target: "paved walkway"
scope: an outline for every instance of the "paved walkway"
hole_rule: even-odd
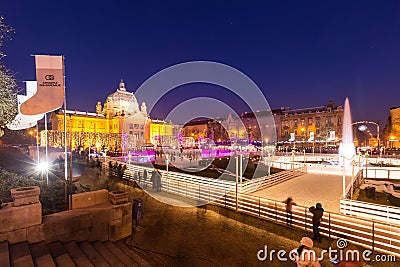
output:
[[[326,211],[336,212],[340,212],[340,205],[339,200],[342,195],[342,176],[321,174],[306,174],[277,185],[252,193],[252,195],[263,197],[274,200],[284,201],[287,197],[291,196],[298,205],[309,207],[310,206],[314,206],[316,202],[320,202]],[[351,177],[346,176],[346,187],[351,181]]]

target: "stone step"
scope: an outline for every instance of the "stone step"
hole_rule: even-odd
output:
[[[139,252],[126,246],[123,240],[120,240],[116,242],[115,245],[119,248],[126,254],[142,267],[150,267],[152,266],[145,258],[147,257],[142,254],[144,253],[139,253]]]
[[[34,267],[33,259],[32,258],[30,252],[29,247],[27,242],[21,242],[19,243],[13,244],[9,247],[10,255],[10,260],[11,266],[16,267]]]
[[[129,257],[119,248],[113,243],[110,241],[105,241],[103,244],[117,257],[127,266],[139,266],[139,264],[137,263]]]
[[[8,242],[6,241],[0,243],[0,266],[5,267],[10,267],[10,260],[9,249]]]
[[[82,251],[79,247],[74,241],[70,241],[64,245],[70,256],[76,265],[76,266],[81,267],[94,267],[94,266],[89,259]]]
[[[77,267],[68,253],[64,246],[61,242],[54,242],[52,243],[47,244],[47,246],[57,266],[62,267]]]
[[[96,242],[92,242],[92,246],[104,257],[111,266],[116,267],[126,267],[126,265],[122,263],[123,262],[107,248],[104,245],[104,244],[99,241],[94,241]]]
[[[85,254],[93,264],[94,266],[99,267],[111,267],[111,266],[101,254],[87,241],[82,241],[84,242],[80,242],[78,245]]]
[[[41,242],[35,243],[29,245],[31,255],[34,261],[36,267],[56,267],[55,263],[45,243],[43,241]]]

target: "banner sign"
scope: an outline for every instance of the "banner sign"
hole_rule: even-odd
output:
[[[49,112],[57,109],[62,106],[64,98],[64,75],[63,56],[59,56],[35,55],[37,87],[37,93],[31,98],[21,105],[21,113],[28,115],[36,115]]]

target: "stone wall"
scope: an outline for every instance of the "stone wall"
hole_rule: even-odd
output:
[[[49,242],[58,241],[67,242],[72,240],[79,241],[85,240],[90,241],[98,240],[103,241],[108,240],[115,241],[131,235],[132,231],[132,203],[125,201],[120,201],[115,206],[108,201],[108,196],[109,192],[106,190],[98,190],[100,191],[88,192],[74,195],[75,203],[74,209],[41,217],[43,216],[40,202],[32,203],[33,198],[31,193],[25,193],[29,199],[26,201],[20,198],[19,206],[15,206],[14,203],[9,203],[0,210],[0,242],[7,240],[10,243],[15,243],[23,241],[27,241],[31,243],[42,241]],[[126,192],[117,192],[117,194],[126,195]],[[16,190],[19,191],[28,191],[26,190]]]
[[[72,195],[71,202],[71,208],[72,210],[77,209],[79,209],[93,206],[108,203],[109,201],[109,194],[108,190],[105,189],[101,190],[94,191],[81,193]]]

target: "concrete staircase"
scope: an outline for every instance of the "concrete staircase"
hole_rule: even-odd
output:
[[[86,241],[80,242],[71,241],[67,243],[56,242],[45,244],[47,243],[41,242],[30,244],[23,242],[10,245],[7,241],[0,243],[0,267],[71,267],[77,266],[80,267],[90,267],[94,266],[107,267],[140,266],[157,266],[164,265],[160,258],[156,257],[150,253],[142,252],[125,244],[123,240],[115,242],[106,241],[104,242],[97,241],[91,242]]]

